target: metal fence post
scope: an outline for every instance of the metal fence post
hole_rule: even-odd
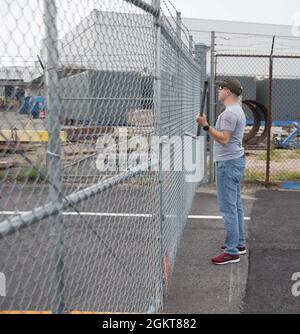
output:
[[[193,56],[193,48],[194,42],[193,37],[191,34],[189,37],[189,50],[191,55]]]
[[[155,10],[159,13],[157,17],[155,17],[155,27],[156,31],[155,46],[155,82],[154,87],[155,95],[154,107],[156,118],[156,122],[155,127],[156,133],[159,137],[159,171],[158,175],[159,189],[159,233],[160,255],[159,263],[160,269],[160,285],[158,288],[156,299],[155,312],[159,312],[164,302],[164,295],[165,291],[164,282],[164,265],[163,261],[164,255],[163,242],[163,229],[164,225],[165,217],[163,210],[163,171],[162,173],[163,165],[162,156],[163,152],[162,131],[162,121],[161,90],[161,49],[162,45],[161,40],[162,40],[161,17],[161,0],[152,0],[152,5]]]
[[[215,69],[215,33],[213,30],[211,33],[211,64],[210,85],[210,100],[209,107],[210,105],[209,112],[209,125],[214,126],[216,121],[215,112],[215,108],[216,104],[215,99],[215,74],[216,76]],[[211,137],[210,140],[210,157],[209,178],[209,184],[213,184],[215,180],[215,175],[214,154],[214,142]]]
[[[176,87],[178,94],[178,105],[180,108],[180,119],[181,117],[180,124],[181,128],[180,129],[180,134],[182,141],[184,138],[184,126],[183,117],[184,113],[183,106],[183,96],[182,89],[179,88],[181,84],[183,75],[181,66],[182,66],[180,59],[180,50],[178,49],[182,47],[182,19],[181,12],[176,12],[176,28],[177,36],[178,50],[176,54]],[[180,195],[180,203],[178,203],[177,213],[178,215],[178,220],[182,221],[184,209],[184,195],[182,192]],[[181,177],[181,186],[183,190],[185,180],[185,176],[182,170]],[[182,161],[184,161],[184,145],[182,145]],[[183,164],[182,167],[183,169]]]
[[[269,63],[269,101],[268,99],[269,108],[267,124],[268,128],[267,143],[267,153],[266,174],[266,186],[268,187],[270,184],[270,174],[271,160],[271,156],[272,126],[273,121],[272,118],[272,114],[273,92],[273,68],[274,58],[273,58],[275,42],[275,36],[273,36],[272,42],[272,46]]]
[[[177,85],[178,84],[180,83],[181,70],[180,57],[180,53],[179,48],[181,47],[182,39],[182,17],[180,12],[176,12],[176,31],[178,47],[176,63]],[[184,132],[183,117],[183,112],[182,91],[180,91],[179,95],[181,114],[181,134],[182,136]]]
[[[205,81],[207,81],[208,74],[207,73],[207,54],[210,49],[208,46],[202,43],[197,43],[195,46],[195,58],[196,62],[200,65],[201,71],[200,77],[201,83],[201,90],[200,95],[204,94],[205,86]],[[208,136],[207,134],[203,134],[203,130],[202,133],[203,137],[204,136],[205,161],[204,168],[205,181],[203,182],[207,183],[208,181],[208,167],[207,162],[208,152],[207,145],[208,139],[207,141]],[[206,103],[206,110],[208,110],[208,105],[210,101],[207,98]]]
[[[0,299],[0,310],[49,310],[55,314],[66,313],[73,309],[89,312],[153,313],[161,311],[174,267],[179,244],[197,186],[198,174],[190,175],[195,160],[191,161],[195,146],[182,147],[184,160],[178,147],[183,135],[190,133],[195,141],[196,117],[200,104],[200,68],[189,51],[187,28],[178,21],[176,34],[176,12],[170,13],[167,3],[145,0],[120,0],[117,5],[109,1],[97,11],[91,1],[86,4],[79,3],[69,21],[71,5],[61,6],[61,0],[42,0],[42,22],[38,16],[28,22],[28,29],[22,30],[23,24],[18,15],[10,15],[6,39],[2,41],[7,46],[2,55],[7,65],[0,69],[3,81],[16,78],[6,95],[10,95],[0,107],[4,130],[0,132],[0,140],[5,161],[0,174],[0,187],[4,188],[3,208],[8,202],[10,211],[3,211],[0,222],[0,257],[3,261],[3,272],[7,274],[7,289],[14,294]],[[27,44],[42,39],[42,50],[37,63],[35,48]],[[124,144],[130,166],[123,166],[118,159]],[[104,208],[113,210],[117,204],[119,213],[103,213]],[[116,34],[129,37],[122,43],[115,38]],[[28,4],[28,11],[37,12],[35,4]],[[70,38],[73,32],[82,32],[79,38]],[[17,13],[16,8],[8,8],[8,14]],[[28,94],[39,99],[24,100]],[[16,43],[25,46],[19,50],[14,48]],[[159,144],[157,137],[150,138],[154,133],[162,138]],[[101,21],[101,28],[95,29],[96,23]],[[168,136],[174,136],[170,142]],[[148,152],[152,158],[149,162]]]
[[[50,183],[49,196],[51,202],[57,206],[57,213],[50,218],[51,228],[51,233],[50,237],[53,244],[53,255],[52,264],[54,269],[53,280],[53,297],[51,301],[51,307],[54,314],[62,314],[64,310],[64,250],[63,241],[64,237],[63,214],[61,207],[63,201],[61,187],[62,189],[61,170],[60,117],[59,79],[58,76],[58,43],[57,16],[57,8],[55,0],[44,0],[44,21],[46,32],[46,52],[47,56],[45,72],[46,99],[47,119],[47,125],[49,136],[47,152],[48,176]]]
[[[180,12],[176,12],[176,31],[178,47],[181,47],[182,39],[181,35],[182,31],[182,19],[181,14]],[[179,49],[178,49],[177,54],[176,65],[176,69],[177,80],[176,82],[178,86],[180,82],[181,70],[180,57],[180,53]],[[181,113],[181,135],[183,135],[184,131],[183,118],[183,114],[182,95],[182,91],[180,91],[179,94],[180,105]]]

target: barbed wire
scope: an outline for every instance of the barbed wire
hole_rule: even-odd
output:
[[[180,29],[181,33],[182,31],[187,41],[189,41],[189,32],[187,28],[187,32],[183,28],[184,26],[181,21],[181,25],[178,25],[178,23],[176,19],[173,15],[170,9],[165,0],[163,0],[163,2],[171,18],[175,24],[176,27]],[[176,13],[178,12],[176,8],[172,5]],[[170,0],[166,0],[169,2],[170,4]],[[172,28],[175,33],[176,33],[174,29]],[[188,32],[188,34],[186,33]]]

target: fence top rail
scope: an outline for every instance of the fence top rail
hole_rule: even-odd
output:
[[[157,18],[160,14],[160,9],[157,9],[145,2],[141,0],[125,0],[125,1],[130,3],[141,9]]]
[[[227,54],[221,53],[223,54],[216,54],[216,57],[230,57],[235,58],[233,57],[240,58],[270,58],[271,56],[272,55],[260,54]],[[281,58],[296,59],[300,59],[300,55],[298,56],[294,55],[274,55],[271,57],[276,58]]]
[[[63,196],[63,203],[56,203],[50,202],[40,207],[28,212],[12,217],[0,222],[0,239],[12,234],[20,230],[28,227],[36,223],[39,223],[43,220],[50,217],[67,208],[71,207],[99,194],[113,187],[142,174],[145,169],[145,164],[131,169],[119,175],[100,182],[92,186],[71,194],[67,197]],[[155,160],[152,165],[156,165],[158,164]]]
[[[254,58],[270,58],[270,55],[262,54],[234,54],[234,53],[232,54],[228,53],[230,54],[222,53],[220,54],[216,53],[216,57],[230,57],[234,58],[235,57]]]
[[[245,36],[262,37],[268,38],[272,39],[274,35],[272,34],[255,33],[241,32],[218,31],[214,31],[216,35],[216,38],[221,37],[221,38],[225,35]],[[281,39],[285,39],[293,41],[295,41],[299,40],[299,37],[297,37],[289,35],[275,35],[276,38]],[[203,32],[207,33],[212,31],[206,30],[194,30],[196,29],[190,31],[195,32]]]

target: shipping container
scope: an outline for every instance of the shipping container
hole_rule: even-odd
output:
[[[151,109],[153,101],[153,78],[149,76],[144,76],[137,72],[96,71],[86,71],[86,72],[61,79],[60,86],[62,109],[62,117],[66,120],[73,120],[75,124],[106,126],[126,126],[128,113],[136,110],[147,109]]]
[[[300,79],[287,79],[273,78],[272,107],[272,117],[274,126],[286,126],[291,124],[295,121],[300,121]],[[263,104],[268,108],[269,106],[269,80],[265,79],[266,80],[257,81],[257,100]]]

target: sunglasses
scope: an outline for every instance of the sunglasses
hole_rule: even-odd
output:
[[[219,86],[219,90],[218,88],[219,92],[220,92],[225,89],[228,90],[228,88],[227,87]]]

